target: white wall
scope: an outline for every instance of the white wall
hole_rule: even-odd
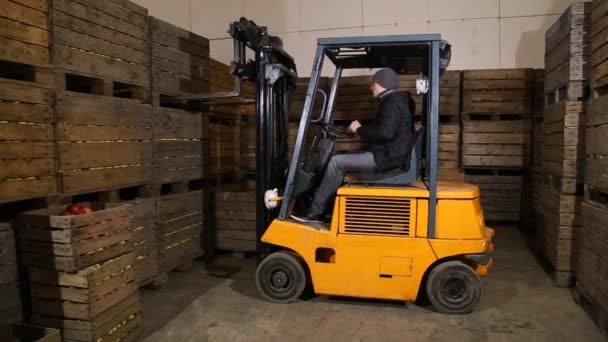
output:
[[[244,15],[262,25],[268,26],[270,31],[283,39],[286,50],[292,54],[297,61],[300,75],[307,76],[310,72],[316,41],[319,37],[390,34],[425,33],[440,33],[451,42],[453,54],[451,69],[532,67],[544,67],[544,33],[566,8],[575,1],[569,0],[223,0],[219,1],[203,0],[134,0],[149,9],[150,14],[207,37],[211,39],[211,56],[227,63],[232,57],[232,45],[227,33],[228,24]]]

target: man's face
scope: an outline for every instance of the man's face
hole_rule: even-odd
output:
[[[385,88],[374,82],[372,82],[370,86],[370,90],[373,97],[375,98],[379,97],[379,96],[382,92],[386,90]]]

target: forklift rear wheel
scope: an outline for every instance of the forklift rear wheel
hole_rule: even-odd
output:
[[[433,305],[439,312],[447,314],[466,314],[471,312],[477,304],[481,296],[481,281],[479,277],[471,267],[459,261],[450,261],[438,265],[431,270],[426,286],[427,295]]]
[[[264,259],[258,266],[256,272],[256,283],[258,290],[267,300],[278,303],[291,303],[299,298],[306,286],[306,273],[299,257],[293,253],[285,251],[280,251],[271,254]]]

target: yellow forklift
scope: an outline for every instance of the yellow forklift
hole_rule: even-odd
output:
[[[256,285],[262,296],[272,302],[289,303],[297,300],[308,286],[315,294],[406,301],[415,301],[425,294],[437,311],[448,314],[463,314],[471,312],[480,300],[482,289],[480,277],[486,275],[492,263],[494,231],[485,225],[478,187],[469,184],[438,182],[439,83],[442,72],[448,67],[452,47],[437,34],[353,37],[319,39],[292,158],[288,160],[287,142],[289,102],[297,79],[297,71],[293,59],[283,50],[280,39],[269,36],[265,28],[243,18],[231,25],[230,32],[235,42],[235,60],[232,65],[237,84],[242,80],[256,81],[257,95],[257,225],[259,262],[256,272]],[[417,130],[407,163],[399,168],[371,176],[359,175],[361,180],[343,185],[337,192],[330,223],[325,224],[305,224],[289,219],[294,207],[310,205],[310,197],[334,151],[334,140],[347,132],[332,124],[332,114],[343,71],[349,69],[371,69],[391,68],[402,74],[419,74],[416,84],[419,93],[424,95],[425,116],[422,127]],[[326,60],[334,63],[335,71],[329,95],[317,87]],[[322,131],[311,146],[305,146],[310,125],[319,125]],[[323,97],[320,113],[312,117],[316,94]],[[255,51],[255,61],[245,61],[245,47]],[[223,97],[238,96],[238,84],[234,92]]]

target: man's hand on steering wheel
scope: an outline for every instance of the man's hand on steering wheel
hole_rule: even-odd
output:
[[[352,121],[347,130],[351,132],[353,133],[351,134],[356,134],[358,129],[362,126],[361,123],[357,120],[353,121],[353,123]]]
[[[321,126],[324,131],[330,136],[334,138],[346,137],[350,137],[354,134],[347,128],[348,129],[331,124],[327,123],[323,123]]]

